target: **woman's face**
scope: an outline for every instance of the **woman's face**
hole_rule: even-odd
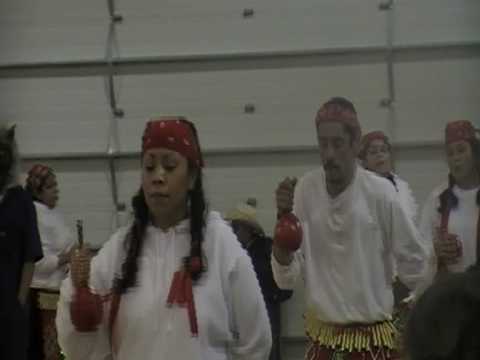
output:
[[[475,163],[472,148],[469,142],[464,140],[453,142],[447,145],[446,150],[447,160],[450,172],[457,182],[467,178],[472,175],[475,170]]]
[[[142,163],[142,187],[145,197],[146,203],[153,218],[154,224],[163,227],[169,227],[174,225],[185,217],[187,212],[187,203],[188,191],[193,188],[195,180],[195,174],[191,173],[187,159],[177,152],[163,148],[154,148],[146,151],[143,156]]]
[[[42,188],[36,197],[44,204],[48,207],[52,209],[56,206],[59,198],[59,191],[57,181],[55,175],[50,175],[46,180]]]
[[[389,146],[384,140],[376,139],[371,141],[367,149],[363,163],[364,167],[379,174],[384,175],[390,174],[392,170],[391,155]]]

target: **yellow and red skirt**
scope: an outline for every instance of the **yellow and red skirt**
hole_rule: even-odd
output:
[[[310,312],[305,313],[305,324],[306,332],[310,342],[305,358],[307,360],[393,360],[400,359],[398,351],[398,333],[392,321],[386,321],[369,324],[356,324],[342,325],[326,323],[319,320]]]

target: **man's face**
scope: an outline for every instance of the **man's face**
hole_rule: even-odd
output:
[[[327,183],[334,184],[341,184],[348,183],[352,178],[356,162],[359,145],[359,139],[352,139],[351,135],[346,130],[343,124],[336,122],[323,122],[318,125],[317,130],[317,135],[322,163],[325,173]]]

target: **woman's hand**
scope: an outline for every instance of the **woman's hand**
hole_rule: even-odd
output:
[[[437,228],[437,236],[434,240],[434,248],[437,258],[443,262],[447,265],[457,264],[462,255],[462,246],[461,242],[456,234],[448,233]]]

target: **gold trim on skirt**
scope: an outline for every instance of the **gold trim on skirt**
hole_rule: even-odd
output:
[[[57,306],[59,299],[59,292],[51,291],[44,291],[39,289],[38,291],[37,289],[37,305],[38,309],[43,310],[51,310],[55,311],[57,310]]]
[[[385,348],[393,350],[397,349],[397,339],[398,333],[392,321],[386,321],[369,324],[335,325],[323,322],[317,319],[311,310],[305,313],[305,327],[307,335],[314,342],[322,346],[333,349],[350,352],[357,352],[370,351],[376,348]]]

